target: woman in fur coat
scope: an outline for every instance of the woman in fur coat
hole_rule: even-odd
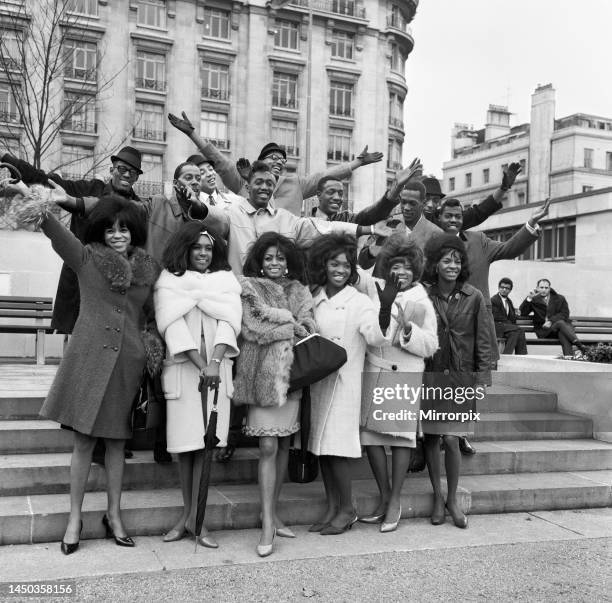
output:
[[[272,553],[274,535],[294,538],[294,534],[277,516],[276,506],[287,469],[290,436],[299,430],[299,392],[288,393],[290,368],[293,362],[293,344],[316,330],[313,314],[312,297],[304,282],[304,267],[301,253],[290,239],[269,231],[257,239],[250,251],[241,278],[243,311],[241,341],[235,382],[234,403],[249,405],[245,434],[259,437],[259,481],[262,509],[262,532],[257,551],[261,557]]]
[[[146,228],[137,209],[123,200],[111,197],[102,198],[89,217],[89,225],[82,243],[50,213],[49,201],[65,201],[66,193],[56,184],[53,192],[40,188],[38,201],[27,196],[21,208],[21,212],[29,211],[31,219],[38,213],[42,230],[51,241],[53,248],[77,275],[81,294],[80,313],[56,376],[41,410],[41,416],[61,423],[74,431],[74,444],[70,473],[70,512],[61,550],[65,555],[77,551],[82,526],[81,509],[94,448],[97,438],[104,438],[106,446],[105,466],[107,482],[108,506],[103,521],[108,536],[114,538],[117,545],[133,547],[135,542],[126,534],[121,518],[120,507],[125,441],[131,437],[131,413],[132,403],[140,385],[146,360],[143,331],[152,288],[158,273],[157,263],[141,249],[146,239]],[[163,357],[158,347],[159,362]]]
[[[230,398],[232,394],[232,359],[238,355],[237,338],[240,332],[242,309],[240,298],[240,286],[227,261],[227,244],[216,231],[206,230],[200,222],[189,222],[182,225],[169,241],[163,255],[164,269],[155,286],[155,310],[158,329],[164,338],[167,346],[167,357],[162,375],[162,382],[167,404],[167,451],[178,454],[180,479],[184,506],[180,517],[174,527],[163,537],[165,542],[178,541],[188,532],[193,534],[204,448],[205,427],[212,408],[212,393],[209,387],[218,389],[218,417],[216,433],[220,446],[226,446],[229,426]],[[204,527],[197,537],[199,543],[210,548],[217,548],[217,544]],[[205,418],[199,386],[200,382],[207,397],[207,415]]]
[[[380,252],[377,265],[384,277],[382,281],[360,273],[362,283],[367,285],[369,296],[378,302],[377,287],[379,282],[390,295],[392,303],[386,302],[390,312],[386,334],[392,345],[386,346],[368,346],[364,374],[366,387],[362,393],[361,424],[361,444],[365,446],[369,461],[380,492],[379,504],[371,515],[359,519],[365,523],[382,523],[380,532],[390,532],[397,528],[401,514],[400,495],[416,440],[424,359],[433,355],[438,345],[436,315],[426,290],[419,282],[423,268],[423,253],[419,246],[405,235],[397,232],[387,239]],[[396,387],[397,383],[412,389],[414,393],[408,400],[386,401],[374,400],[374,388]],[[382,412],[399,412],[407,410],[412,414],[394,420],[382,417]],[[389,484],[385,445],[392,448],[392,478]]]
[[[308,447],[311,452],[318,455],[327,499],[327,509],[320,521],[311,527],[310,531],[328,535],[340,534],[350,528],[358,519],[353,507],[349,458],[361,458],[359,434],[361,383],[367,345],[383,346],[387,343],[379,324],[379,311],[367,295],[359,293],[353,285],[358,281],[356,246],[356,238],[346,235],[324,235],[318,239],[309,254],[309,269],[311,284],[321,287],[314,297],[315,315],[320,334],[345,348],[348,360],[339,370],[311,387],[311,425]]]

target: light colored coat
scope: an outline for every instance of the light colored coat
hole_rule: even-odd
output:
[[[336,372],[319,382],[311,386],[311,424],[308,449],[316,455],[327,455],[356,458],[361,456],[361,448],[359,438],[359,428],[362,374],[367,345],[384,345],[386,341],[378,323],[378,311],[375,305],[367,296],[358,292],[353,286],[347,286],[329,300],[323,287],[314,298],[315,318],[321,335],[344,347],[347,353],[347,363]]]

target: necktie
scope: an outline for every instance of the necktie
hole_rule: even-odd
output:
[[[209,195],[208,200],[209,205],[211,206],[215,206],[216,204],[212,195]]]

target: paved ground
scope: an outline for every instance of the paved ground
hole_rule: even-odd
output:
[[[469,530],[459,530],[449,523],[436,528],[423,519],[403,521],[396,533],[380,534],[375,527],[359,524],[349,533],[332,538],[306,533],[306,527],[297,527],[298,539],[276,539],[274,555],[262,560],[255,555],[258,530],[215,532],[221,547],[217,550],[198,548],[188,541],[164,544],[159,537],[138,538],[136,549],[123,549],[106,540],[84,540],[78,552],[68,557],[61,555],[58,543],[0,547],[0,601],[20,600],[6,597],[8,581],[75,580],[78,601],[301,601],[430,601],[451,600],[474,601],[612,601],[612,509],[590,509],[582,510],[471,516]]]

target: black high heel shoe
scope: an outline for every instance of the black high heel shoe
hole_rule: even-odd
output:
[[[129,547],[134,547],[135,543],[132,538],[128,536],[124,537],[120,537],[116,536],[108,518],[106,514],[102,517],[102,524],[104,525],[106,532],[106,538],[113,538],[115,542],[118,546]]]
[[[81,519],[80,525],[79,536],[79,540],[75,543],[67,543],[62,539],[61,546],[61,552],[65,555],[69,555],[77,551],[79,547],[80,542],[80,538],[82,531],[83,523]]]
[[[345,525],[341,527],[337,527],[331,524],[331,522],[321,529],[320,534],[323,535],[338,535],[343,533],[351,529],[354,524],[358,521],[358,516],[355,512],[354,515]]]
[[[455,526],[462,529],[466,529],[468,526],[468,518],[464,513],[460,512],[460,514],[454,514],[446,503],[445,507],[451,516],[452,519]]]

